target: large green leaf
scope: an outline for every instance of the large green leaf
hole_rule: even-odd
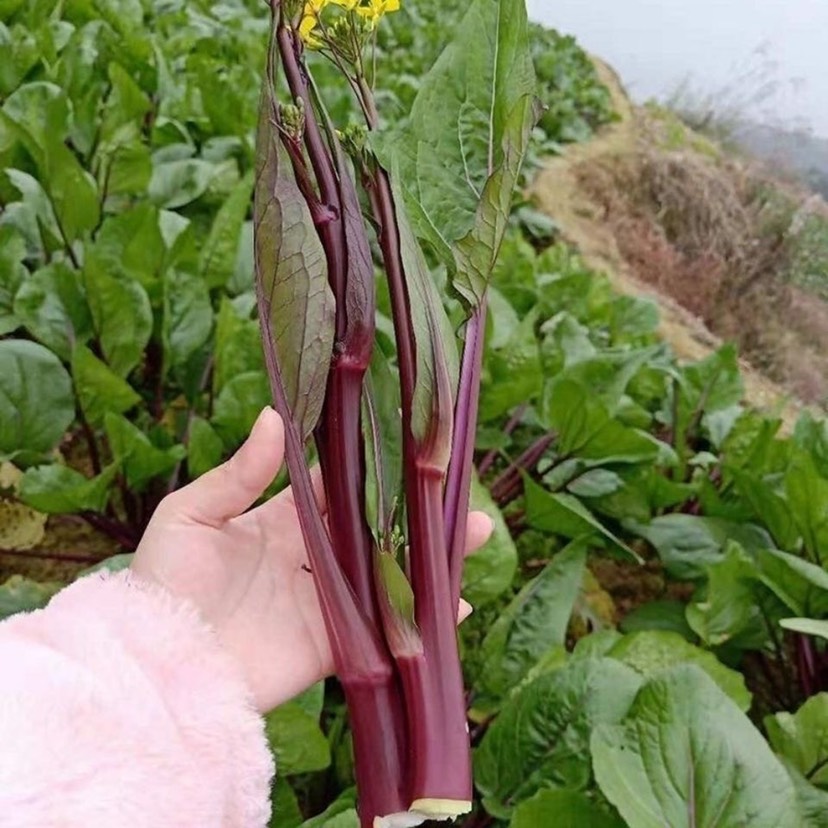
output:
[[[105,414],[104,420],[106,432],[114,459],[122,465],[128,484],[139,491],[143,490],[152,478],[168,474],[185,455],[184,447],[178,444],[167,449],[157,448],[140,429],[124,417],[110,412]]]
[[[468,302],[477,303],[483,294],[505,227],[510,202],[534,116],[533,107],[534,75],[528,51],[526,10],[522,0],[475,0],[458,26],[454,38],[423,80],[407,120],[376,141],[387,168],[398,166],[417,235],[429,240],[448,263],[455,259],[458,270],[455,286]]]
[[[618,659],[648,678],[654,676],[679,664],[691,663],[704,670],[719,687],[743,710],[748,710],[751,703],[751,695],[741,674],[723,665],[713,654],[690,643],[678,633],[661,630],[647,630],[626,635],[608,651],[608,656]]]
[[[652,678],[639,692],[623,724],[598,727],[591,738],[595,774],[602,792],[618,809],[629,828],[701,828],[705,826],[749,826],[753,828],[799,828],[797,795],[790,778],[753,725],[703,671],[692,665],[682,665],[664,675]]]
[[[219,394],[227,383],[240,374],[255,371],[264,372],[264,362],[262,352],[261,333],[258,322],[248,317],[243,317],[236,309],[231,301],[226,297],[222,299],[216,321],[213,380],[213,392]]]
[[[74,384],[78,400],[88,422],[95,426],[102,426],[106,412],[121,414],[140,402],[141,397],[124,379],[115,373],[86,347],[78,346],[72,354],[72,371]]]
[[[37,339],[52,350],[65,361],[69,360],[74,345],[83,343],[92,335],[92,319],[77,272],[64,263],[53,263],[31,274],[21,285],[14,299],[14,314]]]
[[[283,776],[278,776],[273,785],[271,792],[271,819],[269,823],[269,828],[296,828],[302,824],[302,814],[296,796],[289,782]]]
[[[106,505],[118,466],[114,464],[108,467],[100,474],[93,478],[88,478],[79,472],[63,465],[53,464],[29,469],[20,481],[20,497],[29,506],[47,514],[69,514],[86,511],[102,512]]]
[[[790,512],[802,537],[806,554],[813,561],[819,563],[828,562],[828,481],[820,475],[812,458],[803,452],[797,452],[785,477],[785,489]]]
[[[263,408],[271,402],[266,375],[260,371],[242,373],[232,378],[222,389],[215,401],[212,423],[229,448],[235,448],[247,438],[256,419]]]
[[[542,415],[545,425],[558,433],[559,451],[564,454],[605,463],[651,462],[657,458],[662,450],[658,442],[644,432],[626,427],[613,418],[591,389],[579,382],[569,379],[563,379],[547,386],[542,407]]]
[[[265,719],[266,735],[276,758],[276,763],[281,775],[290,775],[325,769],[330,763],[331,759],[328,741],[320,729],[317,719],[296,702],[288,702],[268,714]]]
[[[475,700],[475,708],[495,710],[509,691],[519,683],[532,667],[550,651],[564,644],[568,625],[574,604],[579,595],[586,559],[586,544],[576,541],[557,554],[541,573],[527,583],[493,624],[482,644],[481,653],[482,664],[477,689],[479,694]]]
[[[554,533],[570,539],[575,539],[585,536],[591,536],[603,539],[635,560],[640,560],[635,552],[607,528],[574,496],[564,493],[554,493],[548,491],[527,477],[524,484],[527,520],[531,526],[541,530]]]
[[[808,699],[794,714],[782,712],[766,717],[764,722],[770,744],[777,753],[784,757],[811,783],[828,791],[828,693],[823,692]]]
[[[96,267],[85,269],[86,292],[93,319],[94,328],[105,358],[112,370],[124,378],[138,364],[152,333],[153,317],[149,299],[145,290],[138,282],[130,278],[117,278]]]
[[[188,362],[206,343],[212,330],[213,320],[213,312],[207,285],[201,277],[184,272],[172,270],[167,275],[164,281],[164,288],[162,332],[165,351],[165,357],[168,367],[180,371],[185,368]]]
[[[27,271],[23,263],[26,253],[25,241],[18,231],[11,225],[0,226],[0,336],[10,332],[19,327],[20,321],[14,316],[13,309],[14,299],[18,289],[27,275]]]
[[[0,340],[0,459],[22,458],[26,460],[52,451],[74,419],[75,408],[70,377],[56,356],[42,346],[27,340]]]
[[[334,338],[334,301],[328,282],[325,254],[311,217],[309,208],[295,181],[276,128],[275,100],[266,78],[259,123],[258,158],[254,214],[254,233],[259,304],[266,350],[276,363],[267,367],[271,372],[278,368],[278,381],[284,391],[288,407],[302,437],[307,437],[316,425],[322,409]]]
[[[749,523],[737,523],[715,518],[677,513],[656,517],[648,524],[631,524],[631,528],[654,546],[670,575],[680,580],[691,580],[705,578],[707,566],[719,562],[729,540],[737,542],[749,553],[774,546],[772,540],[762,528]]]
[[[626,828],[618,816],[601,809],[586,794],[568,790],[541,789],[536,795],[522,803],[515,811],[508,828],[540,828],[540,826],[555,826],[555,828]]]
[[[496,817],[508,819],[515,808],[542,788],[551,787],[584,790],[591,779],[589,742],[592,729],[600,724],[616,724],[626,714],[641,684],[641,678],[635,671],[611,659],[584,658],[574,660],[566,667],[540,676],[509,701],[489,729],[474,756],[475,781],[487,810]]]
[[[768,635],[760,608],[757,604],[755,583],[756,567],[754,560],[736,543],[730,542],[721,560],[707,566],[707,583],[687,607],[687,621],[693,630],[707,646],[716,647],[728,643],[734,646],[751,644],[760,649]]]
[[[252,174],[241,179],[216,214],[208,236],[201,249],[200,258],[200,274],[211,288],[226,285],[233,273],[236,262],[242,230],[250,205],[253,182]]]

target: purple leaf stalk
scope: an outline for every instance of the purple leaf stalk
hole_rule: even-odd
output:
[[[456,633],[486,314],[485,287],[469,303],[459,376],[453,376],[458,347],[403,201],[403,182],[371,151],[371,135],[380,125],[363,58],[379,19],[394,3],[272,0],[272,31],[260,113],[254,218],[258,301],[266,363],[275,405],[285,422],[287,460],[297,508],[339,680],[344,688],[353,734],[359,812],[362,828],[400,828],[430,819],[453,819],[472,808],[470,745]],[[350,84],[365,118],[365,128],[339,133],[330,122],[307,65],[305,49],[310,45],[335,62]],[[396,346],[397,401],[389,405],[370,380],[375,362],[383,358],[375,348],[375,268],[369,243],[375,232],[391,304]],[[330,519],[324,520],[313,494],[306,447],[314,443],[324,481]],[[337,6],[333,18],[320,13],[328,5]],[[499,238],[488,240],[492,262]],[[471,261],[475,247],[462,252]]]

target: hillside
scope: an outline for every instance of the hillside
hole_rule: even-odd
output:
[[[790,273],[799,257],[799,226],[817,220],[821,230],[828,210],[822,200],[787,180],[770,178],[763,167],[744,160],[705,136],[694,132],[663,108],[634,106],[612,68],[594,58],[599,75],[611,93],[618,120],[600,130],[591,140],[566,147],[559,156],[548,159],[531,187],[532,197],[591,266],[608,273],[619,291],[653,298],[661,308],[661,333],[681,359],[701,359],[727,339],[740,343],[749,401],[763,408],[783,406],[789,421],[803,403],[822,403],[826,393],[824,352],[828,307],[797,287]],[[828,271],[821,246],[816,260],[809,259],[809,268],[821,279]],[[739,288],[728,283],[740,278],[745,283]]]

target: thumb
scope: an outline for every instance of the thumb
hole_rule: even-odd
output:
[[[168,508],[178,516],[209,525],[218,525],[241,514],[254,504],[275,477],[282,464],[284,453],[284,430],[281,417],[270,407],[266,407],[259,415],[248,438],[230,459],[168,497]]]

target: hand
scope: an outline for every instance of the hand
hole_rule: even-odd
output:
[[[132,569],[143,580],[160,585],[194,604],[217,633],[222,644],[240,662],[259,711],[269,711],[333,672],[333,661],[290,488],[263,504],[247,512],[272,481],[283,463],[284,433],[281,418],[269,407],[260,414],[247,441],[230,460],[165,498],[158,507],[133,558]],[[491,519],[480,511],[469,515],[467,546],[470,551],[484,544],[492,531]],[[314,480],[317,497],[324,511],[322,482],[317,470]]]

